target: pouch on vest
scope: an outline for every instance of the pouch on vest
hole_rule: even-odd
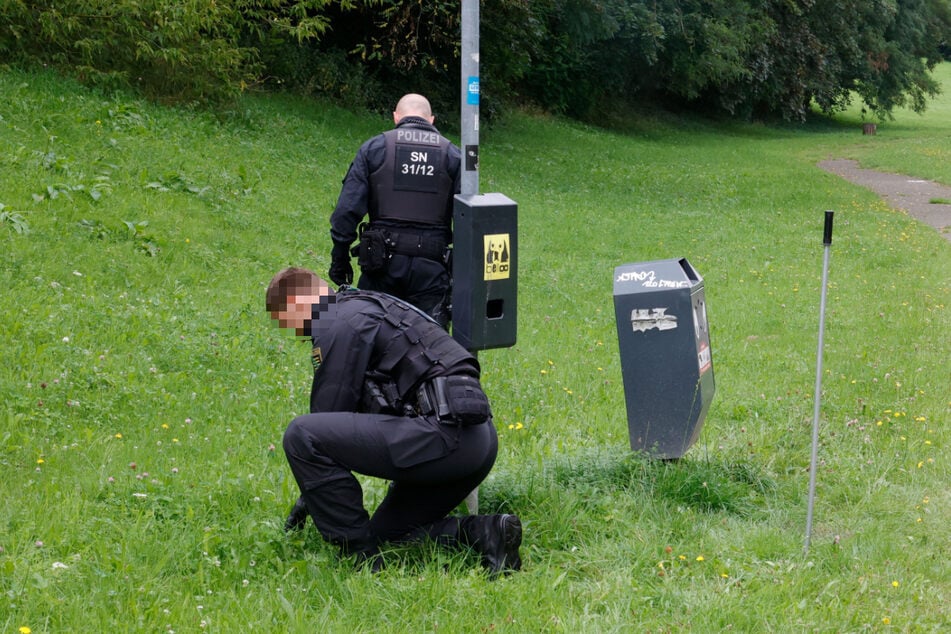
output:
[[[369,273],[373,273],[381,271],[385,268],[386,263],[390,256],[387,249],[387,245],[388,241],[385,232],[379,229],[365,229],[360,236],[360,241],[357,250],[358,260],[358,264],[363,272]]]
[[[363,413],[374,414],[386,413],[387,414],[394,414],[389,404],[384,396],[378,383],[368,379],[364,382],[364,386],[361,397],[361,406],[360,408]]]
[[[465,375],[453,375],[446,378],[446,395],[452,419],[463,426],[476,425],[486,422],[491,416],[490,406],[487,398],[480,385],[479,381],[473,377]]]

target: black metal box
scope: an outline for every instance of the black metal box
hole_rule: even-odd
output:
[[[471,196],[456,195],[454,204],[453,227],[453,246],[452,336],[469,351],[513,346],[516,340],[517,324],[517,204],[502,194],[490,193]]]

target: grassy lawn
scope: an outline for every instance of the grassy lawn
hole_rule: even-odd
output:
[[[325,273],[329,264],[328,217],[348,164],[362,140],[388,127],[387,119],[281,95],[250,96],[223,114],[162,108],[126,95],[93,93],[56,77],[4,70],[0,80],[0,473],[0,632],[205,632],[612,632],[683,631],[938,632],[951,618],[949,415],[951,411],[951,247],[935,230],[886,207],[874,194],[816,168],[818,160],[838,157],[951,185],[951,95],[943,95],[924,116],[901,112],[866,138],[857,111],[795,127],[682,119],[650,113],[620,115],[609,130],[519,113],[481,132],[481,192],[501,192],[519,203],[519,333],[516,347],[479,353],[501,440],[497,466],[481,489],[482,510],[517,512],[525,524],[522,573],[488,582],[473,556],[422,545],[392,551],[383,573],[355,572],[311,528],[288,538],[280,528],[297,491],[279,446],[285,424],[308,407],[309,350],[270,324],[263,309],[263,288],[275,270],[294,263]],[[678,461],[651,461],[629,451],[612,292],[612,272],[619,264],[685,256],[704,278],[717,390],[698,443]],[[825,209],[836,210],[826,321],[818,498],[810,552],[803,554],[822,262],[822,222]],[[381,498],[384,484],[368,480],[364,489],[369,507]],[[951,91],[951,66],[938,71]]]

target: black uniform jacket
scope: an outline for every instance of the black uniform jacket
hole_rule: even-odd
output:
[[[314,307],[311,329],[316,366],[311,394],[311,412],[359,412],[365,379],[369,377],[381,382],[392,380],[402,397],[409,397],[423,380],[439,376],[465,374],[478,379],[480,374],[478,361],[431,318],[411,305],[386,294],[369,291],[346,290],[337,293],[333,304]]]

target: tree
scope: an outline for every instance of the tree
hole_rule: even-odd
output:
[[[843,109],[856,94],[876,116],[887,118],[895,108],[905,106],[920,112],[939,88],[930,74],[951,37],[951,0],[608,0],[485,0],[481,3],[482,105],[490,113],[501,98],[534,101],[545,109],[578,117],[596,117],[601,104],[660,100],[735,116],[779,116],[791,120],[803,120],[815,105],[826,113]],[[428,94],[445,107],[459,99],[459,0],[36,0],[0,0],[5,21],[0,27],[0,54],[15,60],[48,63],[71,69],[88,80],[130,84],[157,98],[181,100],[226,98],[253,84],[266,82],[345,99],[349,104],[388,109],[400,94],[410,89]]]

